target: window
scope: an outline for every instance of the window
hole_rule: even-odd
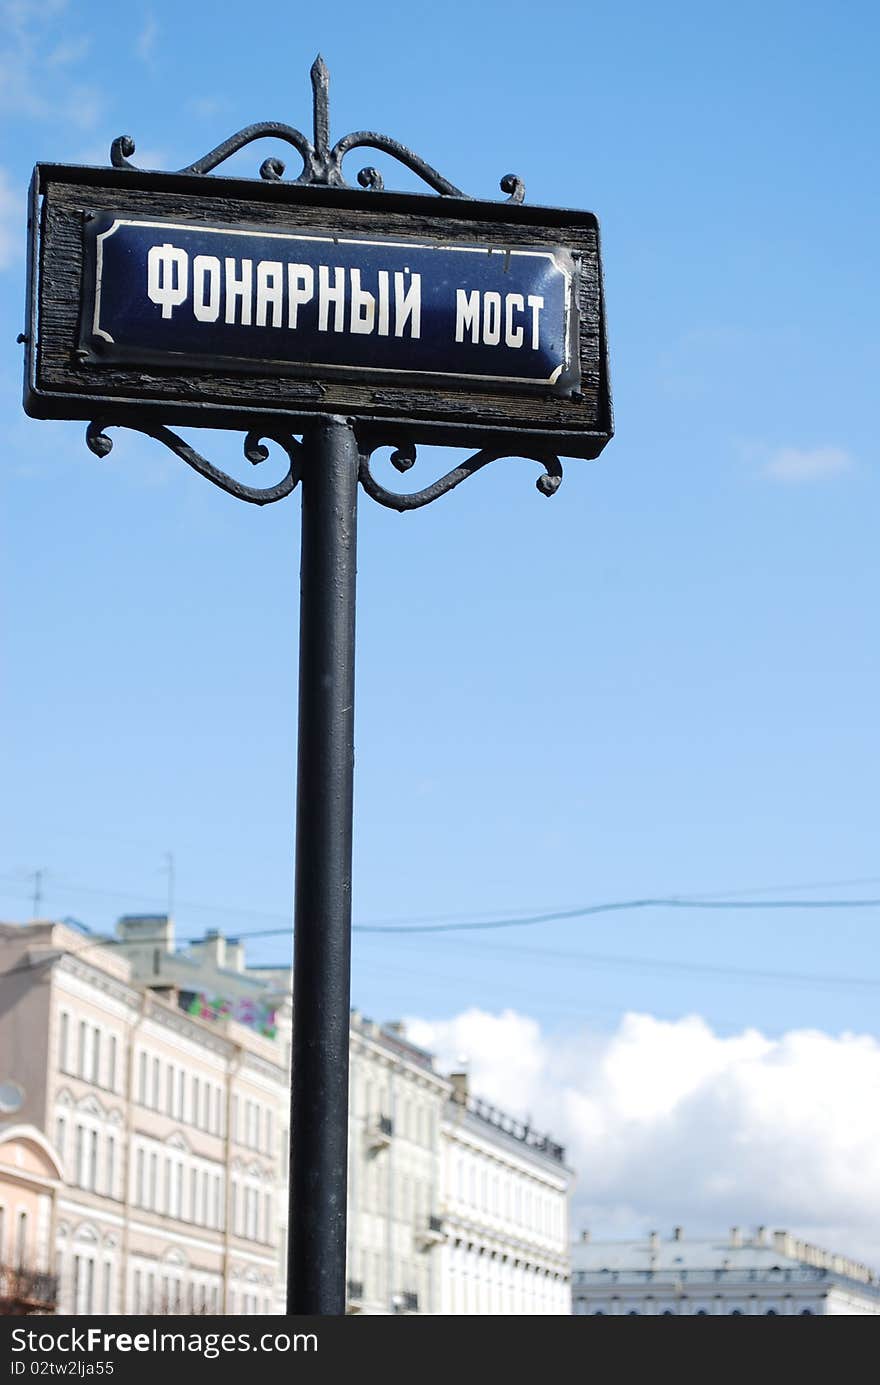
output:
[[[82,1078],[86,1078],[87,1074],[86,1061],[87,1039],[87,1026],[85,1021],[80,1021],[79,1026],[78,1063],[78,1075]]]
[[[134,1314],[139,1315],[142,1311],[142,1276],[140,1270],[135,1270],[133,1276],[133,1304]]]
[[[93,1191],[97,1191],[97,1159],[98,1139],[97,1130],[88,1131],[89,1139],[89,1146],[88,1169],[87,1175],[88,1179],[86,1186]]]
[[[175,1177],[175,1191],[173,1213],[178,1218],[182,1216],[183,1212],[183,1166],[182,1162],[178,1162],[176,1166]]]
[[[74,1296],[75,1312],[79,1315],[91,1315],[93,1307],[94,1271],[94,1261],[86,1256],[74,1255]]]
[[[142,1050],[139,1054],[138,1071],[138,1092],[137,1099],[140,1104],[147,1105],[147,1094],[146,1090],[147,1082],[147,1054]]]
[[[28,1220],[26,1211],[20,1211],[18,1215],[16,1233],[15,1263],[20,1269],[27,1264],[27,1240]]]
[[[135,1204],[140,1207],[145,1206],[145,1153],[143,1148],[138,1148],[136,1158],[136,1169]]]
[[[193,1168],[191,1171],[190,1184],[190,1196],[189,1219],[193,1222],[197,1222],[198,1218],[197,1199],[198,1177],[197,1170]]]
[[[66,1156],[66,1119],[64,1115],[59,1114],[56,1119],[55,1137],[56,1145],[62,1164],[64,1163]],[[2,1245],[0,1245],[0,1258],[2,1258]]]
[[[170,1116],[174,1115],[174,1069],[172,1065],[168,1065],[166,1076],[166,1114]]]
[[[103,1314],[106,1316],[111,1314],[111,1298],[112,1266],[109,1260],[104,1262],[103,1281]]]
[[[94,1026],[91,1060],[91,1080],[94,1085],[100,1085],[100,1062],[101,1034],[98,1028]]]
[[[200,1093],[199,1091],[200,1085],[198,1077],[193,1077],[191,1090],[192,1094],[191,1101],[191,1123],[196,1127],[198,1126],[199,1116],[199,1099]]]
[[[202,1111],[202,1128],[206,1130],[210,1129],[210,1106],[211,1090],[209,1082],[205,1082],[203,1088]]]
[[[270,1108],[266,1110],[266,1152],[271,1155],[273,1148],[273,1114]]]
[[[161,1067],[159,1057],[153,1058],[152,1079],[152,1099],[151,1104],[154,1110],[159,1110],[160,1106],[160,1071]]]
[[[115,1191],[116,1142],[114,1136],[110,1135],[107,1138],[105,1183],[107,1195],[113,1198]]]
[[[107,1085],[110,1090],[115,1091],[117,1086],[117,1060],[118,1042],[115,1035],[110,1035],[108,1045],[108,1064]]]
[[[75,1183],[79,1186],[84,1186],[84,1130],[81,1124],[77,1123],[75,1130],[75,1174],[74,1172]]]
[[[256,1235],[255,1194],[253,1188],[249,1187],[245,1190],[246,1206],[246,1219],[245,1234],[248,1239],[256,1239]]]
[[[58,1059],[59,1068],[63,1071],[68,1071],[69,1057],[69,1014],[65,1011],[61,1011],[59,1022],[59,1036]]]
[[[151,1209],[156,1210],[158,1203],[158,1156],[154,1151],[150,1156],[149,1195],[149,1200],[148,1204]]]
[[[182,1068],[177,1070],[176,1116],[179,1120],[183,1120],[184,1116],[184,1072]]]

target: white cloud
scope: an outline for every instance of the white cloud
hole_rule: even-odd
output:
[[[26,189],[22,188],[17,194],[13,189],[6,171],[0,168],[0,269],[7,268],[21,257],[26,237]]]
[[[91,48],[91,39],[82,36],[63,40],[45,57],[45,66],[52,68],[66,67],[79,62],[85,58]]]
[[[568,1161],[576,1171],[572,1227],[590,1226],[597,1235],[630,1235],[681,1224],[694,1234],[724,1231],[732,1225],[783,1227],[825,1246],[880,1265],[880,1043],[873,1037],[799,1030],[771,1039],[753,1029],[724,1038],[696,1015],[668,1023],[644,1014],[628,1014],[610,1036],[588,1031],[559,1039],[543,1033],[535,1020],[510,1010],[496,1015],[473,1009],[444,1022],[408,1021],[413,1041],[437,1053],[443,1070],[453,1070],[467,1054],[472,1090],[541,1128],[566,1145]]]
[[[67,0],[0,0],[0,108],[12,110],[18,115],[41,120],[59,120],[85,128],[94,124],[102,102],[97,84],[73,83],[72,72],[89,51],[89,40],[76,34],[61,32]],[[46,75],[48,68],[52,73],[50,81]]]
[[[851,469],[854,463],[851,455],[841,448],[830,446],[824,446],[811,449],[801,449],[790,447],[781,448],[772,453],[764,467],[765,473],[773,479],[788,483],[799,483],[823,479]]]
[[[136,39],[136,53],[145,62],[150,62],[154,55],[159,32],[159,28],[155,15],[149,13]]]

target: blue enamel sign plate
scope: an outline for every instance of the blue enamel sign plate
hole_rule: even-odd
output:
[[[310,233],[303,234],[104,215],[87,216],[80,346],[92,363],[194,364],[235,363],[237,368],[281,371],[414,378],[453,386],[481,381],[503,388],[527,388],[569,396],[579,384],[573,259],[565,249],[553,247],[510,247]]]

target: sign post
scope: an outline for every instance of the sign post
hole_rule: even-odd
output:
[[[537,488],[550,497],[562,481],[561,455],[594,459],[613,435],[598,227],[593,213],[523,206],[524,186],[513,174],[500,180],[505,203],[472,200],[412,151],[387,136],[361,130],[328,144],[328,71],[319,57],[312,68],[314,138],[277,121],[251,125],[178,173],[145,172],[131,164],[135,143],[124,135],[111,145],[111,169],[38,164],[31,184],[24,405],[31,417],[83,419],[88,447],[101,458],[113,449],[108,427],[125,427],[150,435],[227,494],[256,505],[273,503],[302,487],[302,522],[288,1294],[288,1313],[334,1315],[345,1312],[357,484],[377,503],[404,512],[429,504],[493,461],[520,455],[541,465]],[[244,455],[254,466],[267,460],[271,442],[285,451],[289,469],[274,486],[251,486],[221,471],[167,424],[245,430]],[[372,454],[384,447],[400,473],[414,466],[419,441],[478,449],[444,476],[416,492],[396,493],[373,475]],[[231,155],[264,136],[290,143],[304,163],[296,180],[285,180],[283,162],[268,157],[257,181],[207,176]],[[356,190],[342,176],[343,157],[359,146],[382,151],[410,169],[439,196],[388,194],[375,167],[360,170]]]
[[[347,419],[329,418],[314,423],[304,438],[306,457],[302,471],[302,521],[295,897],[288,1312],[292,1314],[342,1314],[345,1308],[350,990],[355,614],[358,449],[354,431]]]

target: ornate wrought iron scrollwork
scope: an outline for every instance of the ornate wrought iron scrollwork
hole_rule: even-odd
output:
[[[244,147],[262,138],[276,138],[293,146],[302,157],[303,167],[295,181],[301,184],[350,187],[343,174],[342,163],[346,154],[354,148],[369,148],[389,155],[408,168],[438,193],[445,196],[463,198],[468,196],[418,155],[397,140],[373,131],[356,131],[345,136],[329,147],[329,72],[320,54],[312,65],[314,132],[312,140],[292,126],[279,122],[261,122],[249,125],[179,172],[194,175],[206,175]],[[112,166],[122,169],[136,169],[130,161],[136,147],[132,136],[122,135],[112,141],[110,154]],[[500,181],[501,190],[509,194],[507,200],[518,205],[525,197],[525,182],[515,174],[506,174]],[[378,169],[368,166],[358,171],[357,180],[362,189],[381,191],[385,185]],[[285,166],[281,158],[269,157],[260,166],[260,176],[266,181],[277,181],[284,177]]]
[[[291,435],[269,430],[250,430],[244,439],[243,452],[248,461],[256,465],[266,460],[270,454],[263,439],[279,444],[289,458],[289,469],[284,478],[274,486],[263,488],[250,486],[233,478],[210,462],[174,432],[163,425],[133,424],[118,425],[99,419],[88,424],[86,435],[87,446],[96,456],[105,457],[112,449],[114,443],[104,430],[112,426],[123,426],[156,439],[201,475],[232,496],[246,502],[261,506],[283,499],[294,490],[300,478],[300,464],[301,444]]]
[[[372,472],[371,461],[375,447],[361,454],[359,473],[360,484],[371,498],[386,507],[402,512],[421,508],[457,487],[462,482],[492,462],[514,454],[486,449],[479,451],[429,486],[413,493],[401,493],[388,490],[377,481]],[[550,497],[558,490],[563,474],[560,460],[556,455],[537,451],[520,451],[516,455],[535,462],[544,467],[544,473],[536,480],[536,487],[544,495]],[[395,447],[390,458],[392,465],[401,473],[409,471],[416,461],[416,445],[410,442],[404,442]]]

